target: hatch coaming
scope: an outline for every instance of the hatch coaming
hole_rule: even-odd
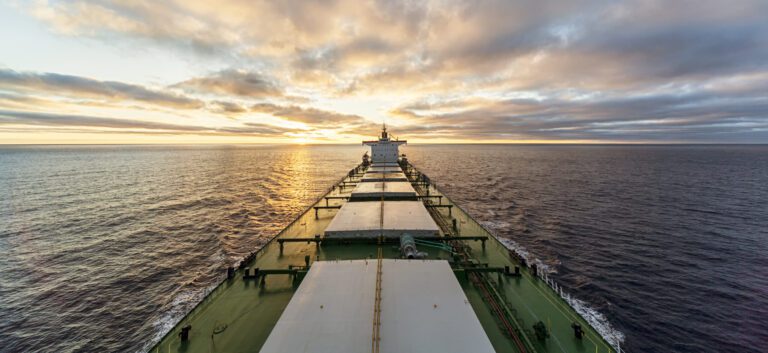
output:
[[[299,352],[355,353],[369,351],[373,343],[381,353],[424,352],[461,353],[465,352],[492,353],[494,349],[483,329],[447,260],[430,260],[373,259],[367,260],[318,261],[314,263],[279,319],[260,353]],[[372,328],[377,325],[380,329],[379,340],[373,340]],[[374,309],[378,309],[380,316],[376,318]]]
[[[385,200],[392,199],[402,199],[409,198],[415,201],[417,195],[415,190],[412,186],[410,182],[404,181],[383,181],[379,182],[371,182],[359,183],[352,192],[349,199],[353,201],[364,199],[379,199],[384,198]]]
[[[208,352],[214,345],[219,352],[258,351],[266,341],[273,327],[293,295],[299,282],[288,276],[270,276],[264,282],[242,278],[243,270],[238,270],[232,279],[225,280],[192,311],[179,322],[151,351],[158,352]],[[522,276],[514,279],[504,279],[503,293],[527,327],[537,320],[545,320],[552,329],[552,337],[545,343],[536,343],[536,352],[559,352],[563,349],[575,352],[612,352],[611,348],[596,331],[545,284],[523,267]],[[372,258],[378,248],[384,249],[384,258],[400,258],[397,247],[375,245],[375,243],[354,243],[336,246],[318,244],[310,242],[292,243],[283,247],[273,240],[261,249],[255,259],[244,265],[250,268],[287,268],[291,266],[302,266],[306,261]],[[497,352],[516,352],[503,332],[478,291],[465,279],[459,276],[458,280],[492,344]],[[338,211],[334,209],[324,210],[315,217],[311,207],[275,237],[281,239],[304,238],[322,235]],[[500,266],[520,265],[502,244],[495,240],[482,247],[479,241],[468,243],[477,262]],[[458,236],[491,235],[481,226],[457,206],[451,217],[456,220],[456,232]],[[324,202],[322,196],[314,206],[325,204],[343,206],[352,189],[338,184],[325,196],[336,197]],[[585,331],[585,340],[574,340],[570,325],[574,322],[581,323]],[[189,342],[181,343],[177,334],[184,325],[192,325],[191,336]],[[429,249],[429,259],[451,259],[452,255],[446,251]],[[430,195],[443,195],[433,185],[425,187]],[[358,173],[349,173],[353,175],[342,180],[349,182],[359,181]],[[435,209],[444,217],[449,217],[446,209]],[[444,203],[454,205],[448,198],[443,197]]]
[[[420,201],[367,201],[363,202],[346,202],[331,221],[323,234],[327,237],[374,237],[378,236],[395,237],[407,234],[418,237],[429,237],[438,236],[441,231]]]

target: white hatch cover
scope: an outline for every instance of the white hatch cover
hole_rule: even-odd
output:
[[[351,193],[351,198],[353,199],[357,198],[388,197],[414,197],[415,199],[416,193],[410,182],[366,182],[364,183],[359,183]]]
[[[428,352],[457,353],[461,352],[492,353],[494,349],[446,260],[382,260],[380,295],[379,351],[383,353],[417,353]],[[374,332],[374,310],[377,291],[377,260],[354,260],[350,261],[318,261],[313,264],[281,316],[261,350],[262,353],[284,352],[307,353],[354,353],[371,351]]]
[[[379,163],[377,162],[373,162],[371,165],[371,167],[399,167],[399,164],[395,162],[386,162],[388,163],[383,162]]]
[[[383,167],[377,166],[375,167],[370,167],[370,168],[366,170],[366,172],[373,173],[378,173],[397,172],[402,172],[402,170],[399,166],[397,167]]]
[[[403,172],[388,172],[384,173],[370,172],[366,172],[361,179],[362,182],[390,181],[401,181],[405,182],[407,179]]]
[[[331,237],[373,237],[381,235],[388,236],[397,236],[408,234],[416,237],[425,236],[439,236],[439,228],[421,201],[366,201],[364,202],[346,202],[325,229],[325,235]]]
[[[372,202],[346,202],[332,219],[325,231],[325,236],[337,236],[372,237],[379,236],[381,232],[381,201],[374,201]]]

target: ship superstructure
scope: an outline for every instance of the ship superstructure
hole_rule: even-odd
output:
[[[393,140],[391,139],[387,130],[386,125],[383,125],[381,135],[377,140],[363,141],[363,145],[370,146],[372,154],[372,162],[381,167],[397,167],[399,155],[399,146],[407,144],[407,141]]]
[[[305,212],[259,251],[251,254],[237,266],[226,269],[227,278],[153,348],[153,352],[441,352],[609,352],[615,351],[558,293],[558,287],[524,259],[509,250],[436,188],[433,182],[407,162],[398,149],[405,141],[391,140],[385,126],[378,140],[363,142],[372,148],[371,157],[353,169]]]

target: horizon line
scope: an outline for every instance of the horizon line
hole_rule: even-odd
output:
[[[211,142],[189,143],[4,143],[0,142],[0,147],[11,146],[218,146],[248,146],[250,145],[259,146],[357,146],[363,144],[353,143],[294,143],[286,142],[264,143],[249,143],[237,142],[227,143]],[[638,146],[689,145],[752,145],[757,146],[764,145],[768,145],[768,143],[752,142],[645,142],[536,142],[432,142],[424,143],[416,142],[408,145],[586,145],[633,145]]]

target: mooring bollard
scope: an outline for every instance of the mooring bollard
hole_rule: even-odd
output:
[[[184,342],[188,341],[189,339],[189,333],[191,329],[191,325],[186,325],[181,328],[181,330],[178,335],[179,335],[181,341]]]

